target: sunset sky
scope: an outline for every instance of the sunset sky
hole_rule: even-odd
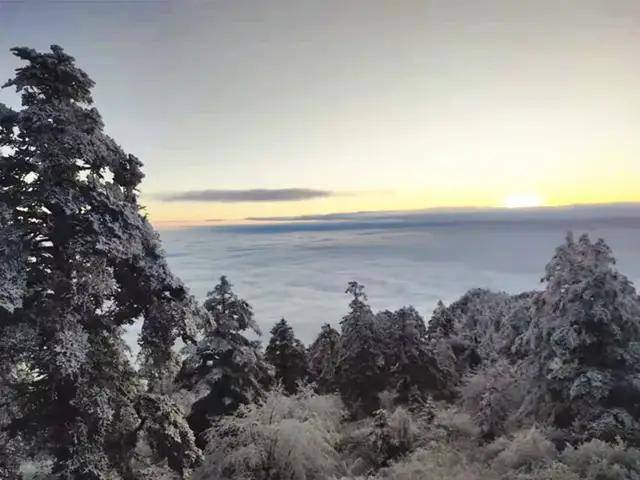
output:
[[[455,206],[517,206],[640,201],[640,3],[636,1],[595,0],[555,1],[252,0],[206,1],[0,1],[0,76],[8,79],[18,63],[7,50],[19,44],[46,50],[51,43],[61,44],[97,82],[94,98],[110,134],[128,151],[140,157],[146,165],[141,197],[154,222],[191,222],[367,210],[392,210]],[[0,93],[0,102],[18,107],[15,93],[6,89]]]

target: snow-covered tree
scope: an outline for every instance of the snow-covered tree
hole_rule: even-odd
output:
[[[13,418],[19,413],[17,410],[19,404],[16,397],[17,393],[12,387],[19,377],[20,373],[14,366],[9,363],[0,363],[0,478],[8,480],[23,480],[20,471],[20,465],[25,457],[25,447],[22,443],[20,437],[12,437],[7,433],[7,428]]]
[[[623,275],[614,269],[615,260],[610,249],[603,240],[593,242],[584,234],[576,242],[570,234],[565,244],[559,247],[545,270],[546,289],[534,299],[533,320],[525,337],[531,351],[523,363],[521,372],[531,378],[524,412],[542,419],[549,419],[557,427],[583,438],[600,438],[612,441],[615,437],[640,445],[640,299],[630,281]]]
[[[5,315],[12,313],[14,309],[21,306],[22,299],[26,283],[26,253],[23,249],[20,233],[14,224],[11,220],[11,212],[8,206],[0,201],[0,319]],[[0,117],[0,126],[2,121]]]
[[[145,419],[144,428],[146,434],[145,439],[155,457],[160,460],[165,460],[170,469],[180,474],[182,478],[189,478],[195,465],[199,464],[201,459],[200,450],[196,447],[194,435],[188,424],[180,407],[167,396],[150,393],[140,395],[136,407],[140,416]]]
[[[232,290],[232,286],[225,276],[221,276],[220,283],[216,285],[212,291],[208,292],[204,305],[205,310],[209,313],[204,329],[206,334],[214,330],[222,330],[236,332],[243,331],[249,329],[261,336],[261,332],[253,317],[253,312],[251,307],[247,301],[238,297]]]
[[[522,377],[514,366],[509,364],[506,359],[492,364],[488,364],[474,372],[466,375],[463,384],[460,389],[461,402],[467,412],[472,416],[484,439],[492,439],[506,433],[513,424],[514,416],[522,404],[524,393],[523,385],[527,379]]]
[[[305,348],[301,341],[295,337],[293,329],[283,317],[272,329],[270,340],[265,351],[265,360],[275,367],[275,379],[281,382],[286,392],[290,394],[295,394],[298,389],[298,384],[308,378],[308,366],[306,352]]]
[[[444,338],[448,338],[454,333],[455,323],[454,325],[455,320],[451,312],[446,307],[443,302],[439,300],[430,320],[427,329],[427,336],[431,339]]]
[[[371,426],[366,439],[368,462],[377,469],[388,466],[393,461],[410,451],[414,432],[412,432],[411,418],[408,413],[399,407],[390,418],[386,410],[382,409],[374,412]]]
[[[381,342],[377,335],[374,315],[366,301],[366,297],[363,286],[357,282],[350,282],[345,292],[353,297],[349,306],[351,311],[341,320],[341,337],[339,358],[337,368],[337,374],[339,389],[343,399],[354,414],[369,414],[378,409],[379,403],[378,394],[383,390],[385,382],[384,358]]]
[[[177,379],[180,388],[190,393],[192,399],[188,421],[197,438],[198,445],[202,447],[207,443],[203,433],[212,426],[216,418],[233,412],[241,405],[251,403],[260,399],[265,389],[272,381],[271,367],[265,361],[257,343],[247,339],[241,332],[250,329],[260,335],[260,331],[253,317],[251,306],[232,291],[231,285],[223,275],[214,289],[208,293],[204,305],[207,315],[204,337],[196,346],[187,349],[188,353]]]
[[[513,296],[500,292],[494,292],[483,289],[473,289],[448,306],[439,301],[428,326],[427,335],[430,350],[433,354],[447,384],[446,389],[450,392],[461,384],[463,378],[481,368],[506,359],[513,361],[522,356],[522,350],[525,346],[522,341],[522,335],[531,321],[530,315],[532,292]]]
[[[318,392],[322,394],[327,393],[332,393],[337,390],[336,367],[338,361],[340,338],[340,333],[328,324],[324,324],[318,336],[308,349],[309,371],[311,379],[316,385]]]
[[[18,392],[16,414],[8,426],[10,432],[36,442],[53,457],[52,478],[93,480],[118,475],[126,479],[135,478],[130,466],[131,453],[145,421],[134,408],[142,391],[121,336],[125,327],[140,319],[143,328],[139,341],[143,355],[159,369],[164,365],[177,338],[192,339],[194,305],[184,286],[171,274],[161,252],[157,235],[140,211],[136,190],[143,176],[139,159],[123,152],[116,142],[104,133],[102,119],[92,104],[92,81],[59,46],[52,46],[49,54],[26,48],[13,48],[13,53],[26,63],[4,87],[15,87],[22,97],[22,109],[16,112],[3,108],[0,112],[0,202],[2,206],[0,286],[0,361],[27,371],[8,387]]]
[[[418,392],[434,394],[441,397],[447,383],[444,373],[438,366],[436,359],[430,350],[427,338],[427,330],[423,319],[413,307],[404,307],[394,312],[384,312],[376,317],[380,331],[380,338],[384,346],[384,354],[387,373],[387,386],[395,392],[397,401],[404,403],[409,401],[410,394]]]
[[[458,360],[460,375],[476,367],[482,362],[490,362],[499,358],[498,346],[502,344],[501,333],[506,318],[512,309],[512,297],[505,293],[476,288],[469,291],[459,299],[447,307],[440,303],[436,309],[429,326],[429,335],[431,339],[446,339],[452,347]]]
[[[294,395],[286,395],[277,388],[269,392],[257,403],[242,406],[235,415],[225,417],[213,428],[203,464],[195,473],[193,480],[322,480],[333,478],[340,470],[338,449],[340,441],[340,432],[343,404],[336,395],[316,395],[309,386],[305,386]]]
[[[7,429],[13,418],[19,415],[18,393],[15,387],[18,383],[20,371],[15,358],[7,354],[14,349],[24,348],[18,329],[10,335],[5,335],[0,338],[0,349],[3,353],[0,357],[0,478],[11,480],[22,480],[19,469],[21,460],[26,455],[19,437],[9,435]],[[16,308],[21,306],[22,296],[25,285],[25,265],[19,233],[9,224],[10,212],[7,205],[0,204],[0,332],[4,331],[2,327]],[[2,120],[2,114],[11,112],[0,103],[0,124]]]
[[[466,367],[474,368],[479,363],[492,363],[499,360],[510,353],[515,337],[526,329],[530,320],[527,315],[532,299],[533,293],[525,293],[513,296],[502,292],[494,292],[484,289],[472,289],[460,299],[449,306],[450,311],[455,318],[456,342],[462,347],[467,349]]]

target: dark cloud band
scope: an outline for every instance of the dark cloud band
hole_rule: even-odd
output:
[[[228,203],[251,202],[283,202],[307,200],[317,198],[323,198],[335,195],[333,191],[298,188],[287,188],[285,189],[259,189],[237,190],[226,190],[212,189],[171,193],[160,195],[159,198],[168,202],[217,202]]]

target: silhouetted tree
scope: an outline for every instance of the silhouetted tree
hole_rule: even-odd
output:
[[[311,380],[316,383],[318,393],[324,394],[336,392],[337,388],[336,368],[339,356],[340,333],[328,324],[324,324],[318,336],[308,349],[309,369]]]
[[[340,351],[337,369],[339,389],[343,399],[354,414],[369,414],[378,409],[379,402],[378,395],[384,386],[384,359],[381,342],[376,333],[373,313],[367,304],[363,286],[356,282],[350,282],[345,293],[352,295],[349,313],[343,317],[341,324],[342,330],[341,334]]]
[[[293,330],[283,317],[272,329],[270,340],[265,352],[265,360],[275,367],[275,379],[281,382],[285,391],[289,394],[295,394],[298,389],[298,383],[306,379],[308,375],[308,366],[305,348],[301,341],[295,337]]]
[[[387,371],[387,388],[396,392],[396,400],[402,403],[407,403],[411,395],[419,392],[423,394],[430,393],[441,397],[447,383],[445,376],[446,372],[440,369],[435,357],[429,349],[429,344],[427,338],[427,330],[423,319],[413,307],[404,307],[394,312],[384,312],[377,317],[381,332],[380,336],[384,346],[384,354]]]

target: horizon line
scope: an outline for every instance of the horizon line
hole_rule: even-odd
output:
[[[402,214],[406,215],[419,214],[449,214],[509,212],[513,213],[520,212],[524,213],[529,212],[551,211],[564,209],[609,208],[640,208],[640,200],[636,201],[607,202],[597,203],[577,203],[520,207],[490,206],[449,206],[408,209],[337,211],[329,213],[307,214],[302,215],[247,217],[224,219],[216,218],[197,220],[183,220],[177,219],[149,221],[155,228],[162,229],[197,227],[203,227],[208,226],[213,228],[237,225],[292,223],[331,221],[355,220],[349,217],[371,215],[385,215]]]

